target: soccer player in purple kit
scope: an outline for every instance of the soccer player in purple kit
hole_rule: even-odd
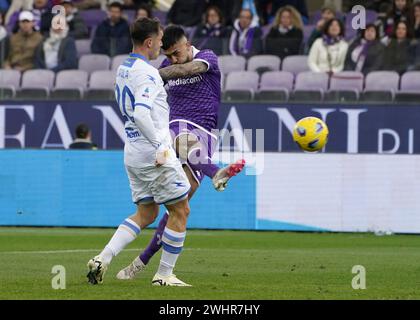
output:
[[[173,144],[191,185],[189,200],[193,196],[204,176],[210,177],[216,190],[223,191],[226,187],[229,179],[242,171],[246,162],[242,159],[221,169],[210,161],[217,145],[217,136],[210,131],[217,129],[217,120],[221,97],[221,75],[218,65],[218,58],[215,53],[210,50],[198,50],[189,42],[183,29],[179,26],[169,26],[164,31],[162,50],[167,57],[163,62],[159,70],[160,75],[167,85],[168,94],[168,100],[170,107],[170,120],[169,125],[173,140]],[[167,212],[160,221],[154,235],[147,248],[126,267],[117,274],[117,278],[122,280],[133,279],[139,271],[143,271],[153,255],[160,250],[162,234],[168,219]]]

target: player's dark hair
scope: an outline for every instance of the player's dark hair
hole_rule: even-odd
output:
[[[130,25],[130,33],[132,41],[134,45],[142,45],[146,39],[155,35],[158,35],[161,28],[159,20],[155,18],[156,19],[144,18],[140,18]]]
[[[123,9],[123,5],[119,2],[113,2],[109,4],[108,9],[114,8],[118,8],[121,12]]]
[[[75,131],[76,135],[77,138],[81,139],[85,139],[88,135],[90,131],[89,127],[86,124],[82,123],[77,126]]]
[[[185,32],[183,28],[180,26],[174,25],[170,25],[172,26],[168,26],[164,31],[164,34],[162,40],[162,48],[163,50],[167,50],[184,37],[187,37]]]

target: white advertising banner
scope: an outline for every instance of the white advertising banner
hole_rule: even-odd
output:
[[[341,154],[268,153],[264,155],[264,168],[257,178],[257,228],[262,229],[329,231],[361,231],[415,233],[420,233],[420,156],[410,155]]]

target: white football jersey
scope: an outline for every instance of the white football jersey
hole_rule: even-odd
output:
[[[125,129],[126,135],[124,153],[124,160],[126,165],[139,168],[155,166],[156,152],[156,146],[154,146],[144,137],[135,123],[133,116],[135,108],[146,108],[150,110],[150,116],[156,130],[156,137],[161,143],[170,147],[170,154],[166,165],[171,165],[176,159],[176,155],[171,146],[171,138],[169,130],[169,106],[167,102],[167,94],[164,88],[164,83],[157,69],[150,65],[146,58],[141,55],[132,53],[119,67],[117,71],[115,94],[118,105],[125,121]]]

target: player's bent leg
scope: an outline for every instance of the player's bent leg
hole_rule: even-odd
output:
[[[189,134],[184,134],[175,139],[174,143],[175,149],[181,161],[185,162],[187,161],[192,170],[203,172],[206,176],[213,177],[220,168],[216,165],[212,163],[206,146],[200,142],[196,135],[192,133],[187,133]]]
[[[162,246],[161,239],[168,220],[169,214],[167,210],[161,219],[150,242],[143,252],[141,252],[139,256],[134,259],[130,265],[123,269],[117,274],[117,278],[121,280],[125,280],[134,279],[141,271],[145,270],[146,266],[149,262],[152,257],[159,251]],[[190,170],[187,166],[183,166],[185,172],[187,176],[190,183],[191,187],[188,197],[190,201],[199,185],[193,176]]]
[[[136,214],[131,216],[123,221],[118,228],[111,239],[100,254],[89,260],[88,265],[88,273],[87,275],[89,283],[94,284],[102,283],[106,271],[113,258],[117,255],[130,243],[135,240],[140,231],[154,221],[158,213],[159,209],[158,205],[153,202],[152,203],[140,204],[138,206]]]
[[[209,144],[204,141],[203,143],[192,133],[180,135],[174,142],[175,148],[180,159],[187,159],[188,164],[192,170],[201,172],[212,179],[213,185],[217,191],[224,191],[227,186],[228,181],[242,171],[245,165],[245,160],[241,159],[223,168],[220,168],[216,165],[212,163],[211,158],[212,152],[209,148]]]
[[[188,201],[186,198],[175,203],[165,204],[170,214],[162,238],[162,245],[163,249],[159,268],[152,281],[152,284],[158,286],[191,286],[180,280],[173,274],[173,270],[180,253],[181,253],[186,234],[186,224],[190,210],[189,207]]]

